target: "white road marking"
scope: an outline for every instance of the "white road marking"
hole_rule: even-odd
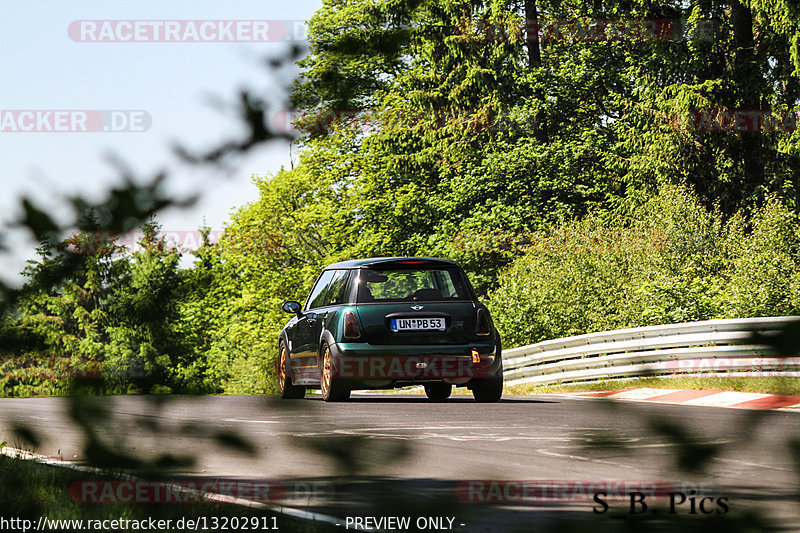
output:
[[[230,418],[228,419],[223,419],[223,421],[228,422],[237,422],[250,423],[271,424],[277,424],[281,423],[280,421],[268,420],[254,420],[240,419]]]
[[[613,466],[631,469],[637,469],[637,467],[620,463],[610,461],[606,461],[594,458],[589,458],[581,456],[572,455],[568,454],[561,454],[554,452],[546,450],[535,450],[539,453],[544,455],[562,458],[579,460],[581,461],[597,463],[611,465]]]
[[[623,445],[625,449],[634,448],[648,448],[669,447],[683,445],[678,443],[664,443],[642,444],[628,444],[626,440]],[[703,442],[702,444],[716,445],[720,445],[729,444],[735,441],[729,440],[721,440],[719,441],[715,441]],[[568,447],[562,447],[564,448],[571,449]]]
[[[429,432],[417,433],[397,433],[386,431],[386,428],[355,428],[353,429],[339,429],[319,432],[285,433],[292,437],[327,437],[335,435],[356,436],[371,439],[423,440],[436,439],[442,439],[456,441],[478,441],[482,440],[495,442],[519,440],[526,441],[554,441],[561,442],[569,437],[563,436],[510,435],[496,433],[470,434],[453,434]]]
[[[745,461],[733,459],[720,458],[718,457],[714,460],[726,462],[731,462],[753,467],[769,469],[790,472],[796,472],[796,469],[791,469],[783,468],[767,465]]]
[[[624,391],[607,396],[604,398],[632,400],[642,400],[675,392],[679,392],[678,390],[668,389],[659,389],[643,388],[641,389],[637,389],[626,391]]]

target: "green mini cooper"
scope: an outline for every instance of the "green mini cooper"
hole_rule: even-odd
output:
[[[387,389],[412,385],[423,385],[428,399],[441,402],[449,397],[453,386],[468,387],[478,402],[494,402],[502,398],[503,374],[500,338],[488,311],[476,298],[468,279],[458,263],[441,259],[405,257],[401,258],[377,258],[340,262],[326,267],[317,279],[304,305],[294,301],[285,302],[281,309],[294,315],[280,333],[278,371],[281,396],[285,398],[302,398],[307,388],[320,388],[324,401],[339,401],[348,399],[353,389]]]

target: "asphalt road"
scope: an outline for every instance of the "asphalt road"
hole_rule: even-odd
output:
[[[281,504],[343,518],[390,515],[455,517],[451,528],[462,531],[531,530],[559,520],[592,520],[594,531],[629,519],[646,519],[639,531],[660,525],[668,508],[666,492],[685,492],[687,501],[676,507],[676,517],[695,527],[717,519],[741,521],[755,505],[785,530],[800,530],[798,459],[789,453],[788,442],[800,440],[799,414],[552,396],[512,396],[494,404],[478,404],[467,396],[456,396],[445,403],[431,403],[421,396],[356,396],[348,403],[326,404],[315,396],[297,402],[254,396],[185,397],[94,397],[75,402],[63,398],[0,399],[0,440],[53,457],[86,462],[91,435],[116,453],[158,463],[163,474],[165,454],[171,459],[192,458],[195,463],[171,469],[172,478],[270,481],[284,485],[286,492]],[[631,516],[627,491],[656,491],[646,514]],[[704,513],[690,514],[690,497],[711,497]],[[591,498],[599,491],[609,492],[607,513],[593,513],[602,507]],[[37,442],[31,446],[20,436],[19,427],[29,428]],[[84,420],[83,431],[72,419]],[[723,497],[728,511],[717,503]],[[612,497],[619,487],[620,499]]]

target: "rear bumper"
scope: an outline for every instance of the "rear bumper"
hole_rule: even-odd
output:
[[[486,377],[501,372],[501,356],[493,338],[470,345],[373,345],[366,343],[338,343],[331,346],[333,359],[334,377],[347,381],[353,386],[363,386],[369,388],[387,388],[408,384],[418,384],[428,382],[445,382],[457,385],[464,385],[473,379]],[[475,363],[472,353],[473,349],[477,351],[479,361]]]

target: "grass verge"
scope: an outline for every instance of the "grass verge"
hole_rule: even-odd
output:
[[[257,530],[272,529],[273,524],[281,531],[308,533],[324,533],[337,530],[333,526],[292,518],[265,510],[214,502],[204,503],[134,504],[82,503],[73,499],[70,494],[70,486],[74,483],[84,481],[119,481],[113,478],[0,455],[0,499],[2,503],[0,516],[6,520],[17,519],[16,525],[10,521],[11,531],[22,531],[22,520],[28,520],[35,526],[41,516],[53,520],[82,520],[84,524],[83,530],[92,529],[86,526],[88,520],[129,520],[133,521],[150,520],[171,520],[171,527],[158,530],[163,531],[186,531],[176,527],[179,519],[195,520],[206,516],[207,531],[223,530],[222,523],[229,524],[228,530],[234,530],[232,518],[238,519],[239,529],[246,519],[249,525],[259,524]],[[52,531],[75,531],[79,529],[74,524],[63,524]],[[219,527],[211,528],[216,518]]]

